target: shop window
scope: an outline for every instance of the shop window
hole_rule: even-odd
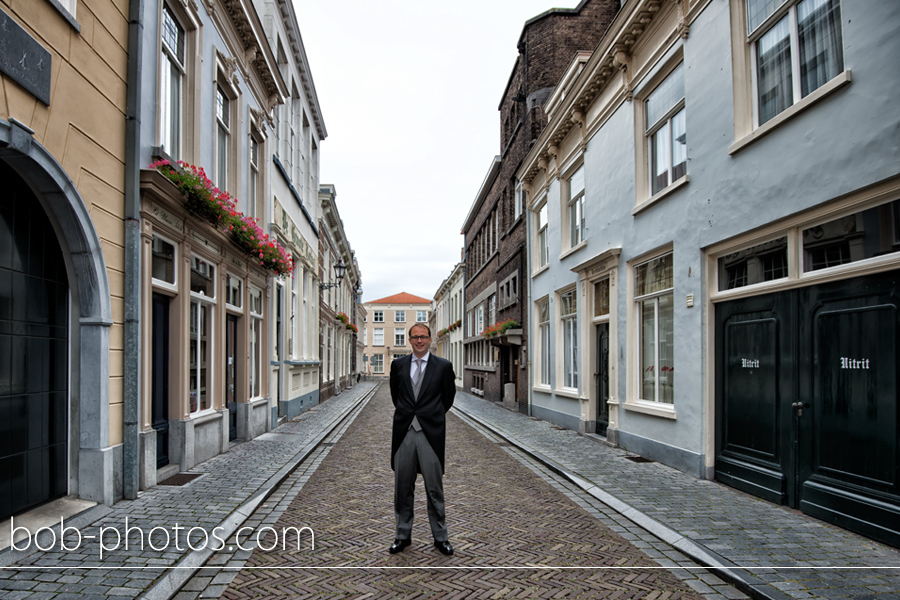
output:
[[[213,325],[215,302],[215,266],[195,255],[191,262],[191,288],[189,358],[189,409],[192,414],[212,409],[211,383],[213,375],[212,360],[214,353]]]
[[[674,342],[673,338],[674,324],[673,263],[673,255],[670,253],[636,266],[634,270],[634,292],[638,322],[638,372],[641,400],[672,404],[674,399]]]
[[[215,298],[215,266],[199,257],[193,256],[191,262],[190,291],[210,298]]]

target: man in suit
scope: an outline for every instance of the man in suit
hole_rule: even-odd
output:
[[[445,414],[452,406],[456,390],[455,377],[451,363],[447,360],[430,354],[428,350],[431,339],[430,327],[418,322],[410,328],[409,338],[414,353],[391,362],[390,383],[391,397],[395,408],[392,430],[391,464],[395,474],[395,497],[396,537],[388,552],[392,554],[402,552],[411,542],[415,485],[418,473],[422,473],[427,497],[428,515],[435,546],[444,555],[453,555],[453,549],[448,538],[445,516],[442,477],[444,470]]]

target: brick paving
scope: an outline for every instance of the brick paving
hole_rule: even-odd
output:
[[[121,501],[111,507],[98,506],[66,522],[66,534],[51,547],[46,535],[40,545],[50,551],[35,551],[34,545],[22,552],[9,549],[0,553],[0,597],[11,600],[26,599],[79,600],[117,596],[135,596],[159,586],[156,597],[168,597],[167,589],[179,582],[163,581],[163,574],[180,573],[169,569],[187,562],[189,567],[205,557],[204,552],[191,552],[189,546],[207,551],[221,543],[215,539],[215,529],[220,526],[219,537],[226,537],[228,529],[242,522],[242,512],[250,512],[318,442],[322,435],[334,427],[374,387],[374,383],[363,383],[302,414],[300,418],[256,439],[234,445],[229,451],[199,465],[189,472],[203,475],[184,487],[158,486],[139,494],[138,499]],[[142,545],[139,531],[133,530],[126,550],[126,528],[139,527],[146,536]],[[115,550],[117,536],[121,536],[119,546]]]
[[[311,527],[315,532],[315,548],[257,550],[244,560],[224,564],[230,567],[232,582],[221,597],[231,600],[260,597],[333,598],[553,598],[570,597],[617,598],[702,598],[695,588],[705,587],[713,597],[744,597],[738,593],[718,595],[697,576],[684,571],[679,576],[660,565],[634,543],[601,522],[578,504],[577,494],[552,485],[492,440],[451,415],[448,422],[447,457],[445,481],[448,527],[455,554],[447,558],[432,547],[421,478],[418,484],[413,544],[398,556],[386,552],[393,538],[393,476],[389,466],[391,406],[388,387],[384,385],[352,424],[273,525],[274,529]],[[709,582],[723,590],[721,582],[713,576]],[[262,545],[268,547],[276,540],[263,538]]]
[[[454,410],[461,411],[561,474],[578,487],[708,566],[723,567],[717,573],[735,578],[756,593],[769,598],[851,598],[857,600],[886,600],[900,598],[900,551],[794,511],[760,500],[712,481],[699,480],[658,463],[635,463],[626,459],[627,451],[610,447],[569,430],[561,430],[544,421],[533,419],[462,392],[458,394]]]

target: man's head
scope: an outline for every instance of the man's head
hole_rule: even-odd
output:
[[[422,323],[417,323],[410,328],[409,333],[409,337],[410,343],[413,349],[413,354],[418,358],[423,357],[428,351],[431,339],[431,332],[429,327]]]

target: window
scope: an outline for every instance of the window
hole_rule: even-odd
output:
[[[687,158],[686,154],[686,121],[684,105],[684,68],[682,63],[653,91],[645,101],[646,134],[650,167],[650,185],[651,195],[658,193],[669,185],[686,175]]]
[[[560,322],[563,338],[563,386],[567,388],[578,389],[579,384],[578,361],[577,301],[576,289],[560,294]]]
[[[201,258],[194,256],[191,261],[189,365],[189,412],[193,414],[212,408],[211,383],[212,379],[213,331],[212,323],[215,298],[215,266]]]
[[[259,144],[252,133],[249,138],[249,169],[248,198],[248,216],[259,219],[257,201],[259,182]]]
[[[309,281],[307,273],[305,269],[302,270],[302,296],[303,308],[301,330],[306,329],[307,331],[305,335],[302,335],[302,354],[304,357],[308,356],[308,336],[309,338],[311,328],[305,326],[310,321],[308,297],[308,283]]]
[[[250,286],[249,292],[250,298],[250,337],[249,342],[250,349],[249,379],[250,397],[261,397],[261,382],[263,375],[263,366],[264,350],[262,337],[263,329],[263,295],[260,289]]]
[[[384,328],[373,328],[373,346],[384,346]]]
[[[373,314],[373,322],[384,322],[384,312],[382,311],[374,311]]]
[[[226,278],[226,305],[240,309],[242,306],[242,280],[227,273]]]
[[[540,339],[539,370],[539,384],[550,386],[550,380],[551,365],[550,360],[550,320],[549,299],[543,299],[537,303],[538,321],[538,330]]]
[[[373,373],[382,374],[384,373],[384,355],[372,355],[372,361]]]
[[[808,272],[871,258],[896,251],[900,248],[898,244],[897,215],[900,210],[900,200],[898,200],[810,227],[802,229],[803,261],[803,271]]]
[[[395,322],[405,322],[406,320],[406,312],[404,311],[395,311]]]
[[[538,268],[542,268],[548,265],[549,261],[548,221],[548,209],[545,201],[544,203],[535,213],[536,246],[538,255],[537,260]]]
[[[225,94],[221,86],[216,85],[216,104],[215,108],[216,120],[216,159],[215,184],[220,188],[224,190],[227,186],[229,152],[228,152],[230,129],[229,130],[230,116],[230,100]]]
[[[609,316],[610,312],[610,280],[607,278],[594,283],[594,318]]]
[[[298,281],[301,275],[301,270],[298,264],[295,264],[291,280],[291,301],[289,335],[289,352],[291,356],[296,357],[298,344],[294,343],[297,327],[299,326],[298,311]]]
[[[395,331],[395,346],[406,346],[406,332],[405,328],[396,328]]]
[[[185,30],[179,23],[168,6],[164,5],[163,10],[161,33],[162,41],[161,46],[162,54],[160,64],[160,97],[159,102],[160,124],[159,143],[169,155],[176,159],[181,158],[182,126],[183,85],[185,74]]]
[[[641,400],[673,404],[674,359],[673,352],[674,300],[673,289],[673,254],[669,254],[656,258],[635,267],[634,274],[635,299],[638,318],[638,356],[640,395]]]
[[[151,266],[152,278],[156,284],[162,283],[170,286],[176,286],[176,250],[175,245],[155,234],[154,233],[152,243],[152,264]]]
[[[569,229],[569,237],[570,247],[574,247],[584,240],[585,230],[584,205],[585,186],[584,177],[584,167],[582,164],[567,180],[567,206]]]
[[[475,328],[473,333],[477,335],[481,334],[485,327],[484,318],[484,304],[479,304],[475,309],[474,315],[475,323]]]
[[[527,199],[521,183],[517,183],[515,188],[514,205],[514,210],[513,219],[516,220],[521,216],[522,212],[522,208],[526,202]]]
[[[416,311],[417,313],[416,318],[416,322],[422,323],[427,322],[427,311]]]
[[[728,254],[718,259],[718,290],[733,289],[758,283],[787,277],[787,254],[788,250],[787,236],[782,237]]]
[[[839,74],[843,71],[842,33],[839,0],[747,0],[748,38],[754,63],[757,126],[765,123]]]

